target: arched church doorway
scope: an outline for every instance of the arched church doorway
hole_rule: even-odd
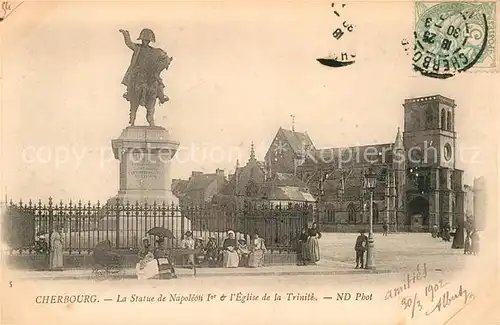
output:
[[[429,203],[427,199],[421,196],[417,196],[410,201],[408,205],[408,215],[410,219],[410,225],[414,225],[427,226],[429,225]]]

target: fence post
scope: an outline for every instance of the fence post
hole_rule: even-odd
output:
[[[120,244],[119,240],[120,236],[120,202],[118,198],[117,197],[116,204],[116,224],[115,231],[116,235],[115,240],[116,249],[118,249],[120,248]]]
[[[48,241],[49,251],[50,253],[52,250],[52,246],[51,239],[53,231],[53,214],[52,197],[49,197],[48,206],[47,212],[48,210],[49,227],[48,231],[49,235]],[[51,259],[51,254],[49,254],[49,269],[53,268],[52,267],[51,263],[52,257]]]

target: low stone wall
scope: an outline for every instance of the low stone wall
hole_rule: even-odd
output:
[[[39,270],[49,270],[49,256],[45,255],[7,255],[5,258],[6,266],[10,269]],[[63,261],[64,269],[91,269],[94,264],[94,260],[92,254],[84,255],[76,255],[64,254]],[[293,253],[284,253],[272,252],[264,254],[264,265],[293,265],[297,263],[297,254]],[[137,254],[124,254],[124,268],[134,268],[138,260]],[[182,265],[182,257],[176,257],[176,265]]]

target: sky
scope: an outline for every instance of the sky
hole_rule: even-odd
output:
[[[400,40],[412,36],[413,10],[411,2],[349,2],[337,18],[329,2],[263,2],[258,5],[242,1],[224,2],[108,2],[26,2],[4,21],[6,27],[2,31],[1,153],[2,191],[14,199],[45,199],[50,196],[59,199],[106,200],[118,191],[118,161],[111,156],[111,140],[118,137],[128,123],[128,104],[121,96],[125,90],[121,80],[129,64],[132,52],[125,46],[119,29],[128,29],[135,40],[143,28],[151,28],[156,34],[156,45],[175,58],[168,71],[162,74],[170,102],[156,108],[157,124],[169,130],[172,138],[180,142],[180,148],[171,166],[172,178],[188,178],[192,171],[214,172],[217,167],[233,172],[237,158],[243,165],[248,158],[251,141],[255,142],[257,159],[262,159],[279,127],[291,128],[291,115],[295,115],[295,130],[308,132],[317,148],[393,142],[398,128],[403,126],[403,103],[406,98],[439,94],[456,99],[456,127],[459,145],[466,153],[457,166],[466,170],[465,182],[469,184],[474,177],[483,175],[497,177],[498,73],[464,73],[447,80],[440,80],[419,76],[411,70],[411,57],[405,54]],[[320,65],[315,59],[344,50],[356,53],[356,63],[348,67],[334,69]],[[338,41],[331,34],[345,20],[354,25],[354,30]],[[144,108],[139,109],[137,124],[146,125]]]

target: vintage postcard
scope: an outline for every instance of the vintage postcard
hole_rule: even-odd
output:
[[[498,134],[500,70],[499,2],[495,1],[179,1],[2,1],[0,10],[1,100],[1,273],[0,318],[4,324],[327,324],[499,324],[498,305]]]

